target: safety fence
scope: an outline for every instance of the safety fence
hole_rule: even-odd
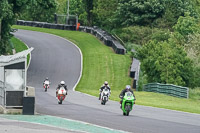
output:
[[[121,46],[121,43],[105,31],[95,26],[94,27],[80,26],[79,25],[78,29],[76,25],[72,25],[58,24],[44,22],[30,21],[18,20],[16,24],[18,25],[29,26],[44,28],[56,29],[65,30],[77,30],[93,34],[95,36],[106,45],[112,47],[115,52],[115,53],[120,54],[125,54],[126,52],[126,50],[122,44]]]
[[[37,27],[44,28],[56,29],[65,30],[76,30],[76,26],[69,25],[59,24],[49,23],[45,22],[31,21],[18,20],[16,24],[18,25],[29,26]]]
[[[95,26],[94,27],[80,26],[79,29],[79,31],[81,31],[93,34],[95,36],[106,45],[112,47],[115,52],[115,53],[120,54],[124,54],[126,53],[126,49],[124,47],[120,42],[111,35],[105,31]]]
[[[152,83],[151,83],[147,84],[143,86],[143,91],[154,92],[161,93],[172,96],[183,98],[188,98],[189,94],[189,88],[185,87],[178,86],[169,84]]]

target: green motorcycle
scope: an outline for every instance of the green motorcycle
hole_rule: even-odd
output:
[[[128,116],[130,111],[131,111],[134,104],[135,104],[135,100],[136,100],[131,92],[126,92],[124,96],[122,102],[122,106],[121,104],[122,108],[121,108],[123,112],[123,116],[124,115]]]

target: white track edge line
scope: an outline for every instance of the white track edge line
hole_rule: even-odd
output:
[[[111,128],[98,125],[87,122],[82,121],[78,120],[71,119],[65,118],[60,117],[51,115],[45,115],[51,117],[55,117],[63,119],[70,121],[78,122],[83,124],[95,126],[101,128],[107,129],[113,131],[117,131],[125,133],[130,133],[132,132],[122,131],[124,130],[113,129]]]
[[[23,120],[15,120],[7,118],[4,118],[4,119],[12,121],[20,122],[25,123],[29,123],[33,124],[46,126],[51,127],[62,129],[72,131],[76,131],[85,133],[89,133],[88,132],[77,130],[70,129],[66,128],[59,127],[51,125],[45,124],[34,122],[27,121]],[[40,130],[39,128],[38,130]]]

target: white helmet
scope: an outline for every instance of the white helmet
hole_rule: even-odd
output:
[[[131,86],[130,85],[126,85],[126,89],[129,90],[131,89]]]
[[[60,84],[63,85],[66,83],[63,81],[61,81]]]
[[[106,81],[105,80],[104,85],[108,85],[108,82]]]

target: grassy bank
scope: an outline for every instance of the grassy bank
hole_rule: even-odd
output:
[[[82,77],[76,89],[78,91],[90,94],[96,96],[98,96],[100,86],[101,86],[106,79],[109,82],[112,90],[111,99],[114,100],[119,101],[119,94],[126,84],[131,84],[131,78],[127,75],[129,75],[129,71],[131,60],[128,55],[119,55],[114,53],[111,48],[104,45],[92,35],[83,32],[71,31],[58,30],[41,28],[22,26],[14,26],[14,28],[29,30],[44,32],[54,34],[60,36],[69,40],[75,43],[81,50],[83,54],[83,70]],[[200,113],[200,99],[192,99],[194,98],[187,99],[177,98],[156,93],[144,92],[135,92],[136,97],[137,99],[136,104],[143,105],[151,106],[170,109],[189,112],[196,113]]]
[[[14,37],[12,37],[11,40],[13,44],[16,51],[16,53],[20,52],[24,50],[28,49],[28,48],[23,42],[18,39]],[[27,60],[27,64],[29,62],[30,58],[30,54],[28,54]]]

